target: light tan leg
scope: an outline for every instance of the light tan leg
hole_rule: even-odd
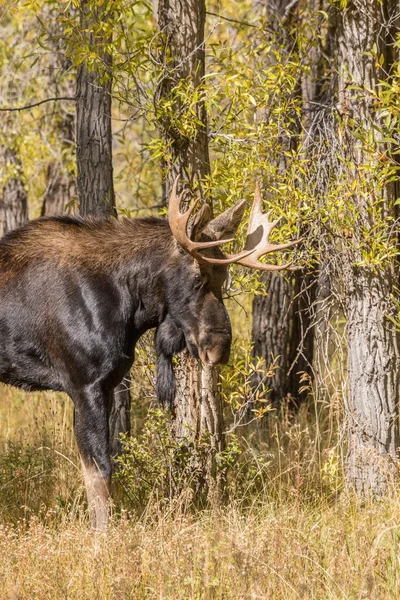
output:
[[[110,500],[110,482],[105,479],[98,468],[94,463],[88,465],[81,459],[87,495],[90,522],[91,528],[95,531],[104,532],[109,522],[111,505]]]

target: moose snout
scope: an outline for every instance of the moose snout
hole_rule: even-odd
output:
[[[231,341],[231,337],[227,332],[222,334],[218,333],[219,334],[211,333],[207,334],[204,338],[199,340],[199,345],[198,349],[200,358],[203,363],[209,365],[227,364],[229,360]]]

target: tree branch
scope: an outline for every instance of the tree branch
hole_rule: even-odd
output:
[[[220,18],[226,21],[246,26],[251,27],[257,28],[259,26],[245,21],[241,21],[223,16],[220,14],[209,11],[206,11],[206,14]]]
[[[289,14],[291,9],[298,3],[298,0],[291,0],[287,6],[286,7],[284,13],[284,18],[287,18]]]
[[[27,105],[20,107],[0,107],[0,112],[17,112],[30,109],[45,103],[66,100],[71,101],[75,101],[76,97],[67,96],[63,97],[58,97],[50,98]]]

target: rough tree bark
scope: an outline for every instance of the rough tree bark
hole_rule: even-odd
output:
[[[73,212],[71,205],[76,197],[76,177],[71,171],[68,165],[68,161],[63,160],[65,152],[69,152],[75,143],[75,110],[71,111],[67,106],[59,106],[59,116],[57,124],[57,133],[61,141],[61,160],[50,162],[47,169],[47,183],[42,205],[41,216],[45,216],[60,215],[66,212],[68,207],[68,212]]]
[[[396,11],[395,2],[375,0],[356,0],[340,11],[338,36],[339,110],[348,133],[343,141],[348,162],[348,177],[355,181],[360,176],[368,179],[368,192],[354,195],[353,200],[357,213],[357,220],[352,239],[352,249],[344,254],[344,279],[346,288],[348,344],[348,395],[345,413],[348,431],[347,482],[362,496],[380,496],[386,493],[389,482],[396,472],[396,462],[399,443],[400,353],[399,336],[386,317],[393,311],[391,294],[399,279],[398,265],[393,262],[374,270],[355,264],[361,259],[356,249],[363,236],[361,228],[371,229],[371,207],[379,200],[383,219],[391,213],[390,202],[394,190],[388,186],[384,192],[379,192],[372,171],[362,168],[371,162],[364,145],[352,135],[352,129],[379,140],[374,125],[379,122],[373,98],[367,91],[376,89],[379,79],[385,75],[370,52],[376,43],[377,56],[385,55],[387,50],[386,37],[387,32],[382,25],[382,9]],[[366,93],[355,92],[351,86],[360,86]]]
[[[104,216],[116,215],[113,179],[112,146],[111,96],[112,76],[112,59],[110,54],[104,51],[103,46],[110,42],[109,37],[104,37],[98,25],[109,18],[112,8],[112,2],[107,0],[98,6],[91,0],[81,0],[81,27],[90,31],[87,35],[87,41],[90,46],[94,47],[101,60],[101,70],[91,70],[84,61],[78,68],[76,92],[77,126],[76,132],[79,208],[82,215],[94,214]]]
[[[180,107],[179,101],[174,95],[174,88],[184,81],[195,90],[199,86],[205,71],[204,28],[206,11],[205,0],[189,0],[185,3],[178,0],[158,0],[158,21],[163,43],[161,54],[164,64],[164,70],[161,76],[157,101],[169,98],[174,98],[176,112]],[[210,458],[208,466],[208,475],[213,474],[215,465],[214,456],[216,452],[222,450],[224,445],[222,408],[217,388],[217,373],[215,368],[203,366],[185,352],[176,371],[177,379],[177,391],[175,405],[174,434],[179,439],[188,438],[195,442],[203,433],[209,435],[214,454]],[[188,136],[184,135],[169,116],[161,114],[159,121],[160,130],[168,145],[170,157],[167,163],[166,186],[166,194],[168,200],[175,177],[179,174],[181,189],[188,191],[186,201],[193,195],[204,199],[202,188],[202,180],[210,172],[209,162],[206,109],[203,102],[199,101],[196,106],[198,125],[195,135]],[[214,487],[215,479],[208,477],[208,495],[212,495],[219,486]]]
[[[162,58],[164,62],[164,71],[161,76],[156,102],[171,97],[175,88],[180,82],[185,81],[195,89],[199,87],[205,72],[204,26],[206,13],[204,0],[189,0],[183,3],[178,0],[158,0],[158,21],[160,30],[163,37]],[[160,129],[170,147],[171,156],[167,163],[166,183],[167,191],[167,200],[175,178],[178,174],[182,183],[186,184],[185,188],[202,197],[202,180],[210,172],[207,130],[207,117],[204,102],[199,101],[196,106],[197,118],[199,123],[195,136],[190,137],[183,134],[176,123],[166,115],[161,115],[159,122]],[[178,111],[180,107],[176,99],[174,110]]]
[[[47,166],[47,185],[42,205],[41,216],[49,216],[60,215],[66,212],[66,207],[70,206],[76,196],[76,185],[75,176],[67,172],[61,163],[53,161]],[[63,133],[66,137],[62,138],[67,142],[67,134],[64,128]]]
[[[112,0],[107,0],[101,4],[88,0],[82,0],[80,7],[81,26],[89,46],[94,48],[101,61],[101,68],[92,71],[84,61],[79,67],[77,76],[76,99],[76,120],[77,182],[80,214],[84,215],[109,216],[116,216],[114,188],[113,183],[111,102],[112,64],[111,56],[103,49],[110,41],[109,37],[104,35],[99,25],[110,17],[112,9]],[[115,390],[109,418],[109,437],[111,454],[120,453],[119,433],[130,432],[130,397],[129,380],[123,381]]]
[[[268,382],[268,386],[271,390],[268,397],[274,407],[278,407],[287,398],[292,409],[297,406],[303,395],[299,390],[300,374],[305,372],[312,377],[313,335],[311,324],[311,307],[315,294],[315,286],[311,283],[312,275],[305,278],[303,272],[299,271],[290,274],[263,272],[261,279],[265,286],[267,295],[254,297],[252,312],[253,319],[252,326],[253,357],[264,357],[267,370],[273,362],[278,368],[274,371],[274,375]],[[289,56],[296,50],[296,41],[290,32],[296,17],[291,0],[276,0],[268,4],[268,22],[271,39]],[[287,171],[287,160],[283,149],[292,150],[296,148],[301,125],[293,118],[292,132],[283,131],[280,140],[282,150],[276,162],[281,173]],[[299,80],[298,89],[299,97],[303,88],[309,94],[316,90],[311,78],[309,82]],[[256,388],[265,375],[261,372],[256,372],[253,377],[253,384]],[[260,2],[255,0],[255,9],[260,8]]]
[[[21,164],[15,152],[9,148],[5,149],[0,149],[3,166],[0,171],[6,180],[0,193],[0,238],[6,233],[24,224],[28,219],[28,213],[27,194],[21,178]],[[14,171],[11,177],[7,174],[10,170]]]
[[[347,481],[362,496],[370,495],[381,496],[386,493],[388,483],[396,473],[397,454],[400,440],[398,421],[398,400],[400,396],[400,353],[399,336],[387,320],[387,314],[392,310],[390,299],[394,284],[398,279],[398,274],[386,272],[379,275],[352,266],[346,276],[347,284],[348,369],[349,373],[346,413],[348,434]]]
[[[252,329],[253,357],[264,357],[267,369],[272,364],[278,366],[272,379],[268,383],[270,390],[269,399],[273,407],[278,408],[283,400],[287,399],[291,408],[297,407],[302,395],[299,390],[300,374],[306,372],[311,376],[311,364],[314,340],[311,323],[312,317],[310,308],[314,300],[314,285],[310,276],[305,278],[296,273],[287,276],[271,273],[262,277],[267,295],[256,296],[253,302],[253,322]],[[254,377],[255,386],[259,383],[264,374],[258,372]]]
[[[312,179],[313,195],[323,203],[327,195],[331,177],[331,168],[330,159],[332,147],[330,136],[335,136],[335,117],[336,95],[335,87],[336,73],[335,55],[336,51],[336,29],[335,10],[330,10],[329,21],[325,25],[325,15],[329,10],[329,0],[312,0],[308,5],[308,9],[303,19],[307,19],[307,34],[309,42],[305,59],[309,71],[307,75],[302,77],[302,125],[304,130],[303,145],[303,152],[307,155],[314,166],[315,175]],[[314,382],[313,389],[314,397],[318,400],[323,398],[329,401],[328,382],[331,382],[331,355],[332,349],[331,338],[332,330],[330,323],[336,303],[332,290],[330,260],[332,256],[331,247],[328,252],[322,250],[325,246],[320,236],[319,243],[319,264],[315,271],[315,286],[312,296],[314,300],[310,315],[313,332],[312,370]],[[316,29],[321,35],[315,35]]]

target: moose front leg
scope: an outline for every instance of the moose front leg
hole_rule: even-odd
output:
[[[78,399],[75,395],[75,420],[74,429],[82,464],[88,503],[90,523],[92,528],[96,531],[105,531],[109,520],[110,504],[110,492],[112,468],[109,449],[108,400],[102,392],[92,392],[80,393]]]

